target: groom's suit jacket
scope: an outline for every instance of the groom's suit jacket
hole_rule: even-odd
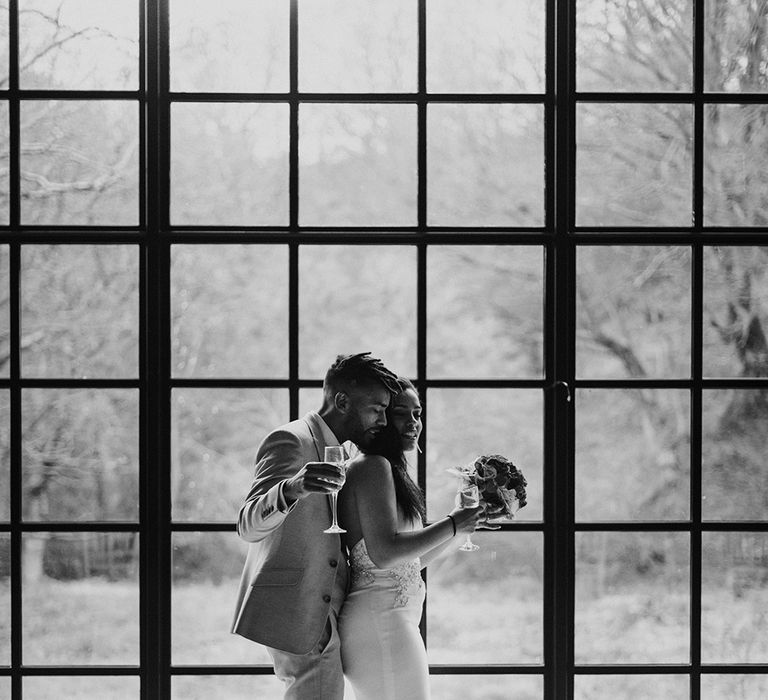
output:
[[[292,476],[309,461],[322,461],[325,444],[322,420],[317,413],[311,412],[301,418],[276,429],[265,438],[257,450],[254,480],[238,516],[237,533],[250,544],[239,588],[233,632],[259,643],[295,654],[308,654],[322,635],[330,610],[334,586],[346,579],[346,567],[339,536],[322,533],[331,521],[329,498],[319,495],[311,495],[294,503],[286,511],[282,510],[282,482]]]

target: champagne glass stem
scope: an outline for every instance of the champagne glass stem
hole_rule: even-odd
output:
[[[339,528],[337,517],[337,510],[338,492],[335,491],[330,494],[331,501],[332,515],[332,528]]]

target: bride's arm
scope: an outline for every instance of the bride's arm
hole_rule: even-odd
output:
[[[442,555],[451,543],[454,538],[453,537],[421,555],[420,560],[422,569],[426,567]]]
[[[424,555],[439,546],[445,544],[454,537],[454,521],[457,533],[473,530],[481,512],[481,508],[456,508],[451,514],[425,528],[412,531],[399,531],[394,481],[389,463],[385,458],[374,455],[365,455],[354,460],[347,472],[347,481],[344,488],[353,490],[362,532],[370,558],[380,568],[388,568]]]

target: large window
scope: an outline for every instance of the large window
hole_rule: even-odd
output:
[[[0,696],[17,700],[83,698],[206,700],[280,696],[265,650],[229,632],[244,551],[232,524],[249,485],[255,448],[266,431],[319,405],[322,375],[337,353],[369,350],[418,385],[425,408],[424,451],[412,467],[427,496],[428,518],[438,519],[451,507],[455,483],[446,470],[488,451],[510,456],[527,475],[529,502],[513,524],[474,536],[481,550],[450,555],[429,568],[423,629],[436,699],[601,700],[657,698],[754,700],[768,696],[768,454],[764,437],[768,416],[768,4],[761,0],[0,0]]]

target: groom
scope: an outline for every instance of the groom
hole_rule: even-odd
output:
[[[342,700],[344,691],[336,620],[346,592],[347,568],[339,535],[322,533],[332,519],[327,495],[342,483],[338,467],[323,461],[324,447],[349,441],[366,446],[386,424],[385,412],[391,396],[399,391],[396,376],[368,352],[338,357],[326,374],[323,386],[323,402],[319,412],[311,411],[301,418],[273,430],[257,449],[254,480],[238,516],[237,532],[250,545],[240,584],[233,632],[266,646],[272,658],[276,674],[285,684],[285,700]]]

